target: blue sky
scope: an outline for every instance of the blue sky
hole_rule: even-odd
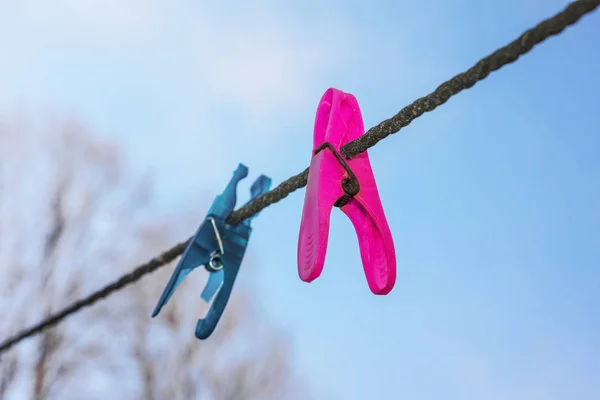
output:
[[[267,320],[287,332],[293,342],[297,368],[311,383],[316,398],[339,399],[393,398],[414,399],[591,399],[600,397],[600,297],[600,149],[598,100],[600,57],[595,39],[600,36],[600,15],[597,11],[547,43],[368,151],[396,245],[398,280],[390,295],[377,298],[367,288],[352,225],[340,211],[333,212],[327,259],[322,277],[308,285],[297,278],[296,247],[304,190],[265,210],[255,222],[249,257],[253,266],[242,271],[239,285],[252,284]],[[309,164],[314,116],[320,96],[330,86],[356,95],[367,128],[388,117],[567,4],[557,0],[512,0],[493,2],[431,0],[418,2],[308,0],[281,3],[267,0],[239,2],[110,0],[98,1],[57,0],[52,3],[26,0],[0,6],[0,105],[1,109],[78,116],[95,130],[121,142],[133,170],[153,169],[157,172],[156,212],[168,215],[181,208],[192,209],[199,196],[219,193],[239,161],[250,167],[250,177],[239,192],[244,202],[250,182],[262,172],[272,177],[275,185]],[[206,210],[197,210],[199,221]]]

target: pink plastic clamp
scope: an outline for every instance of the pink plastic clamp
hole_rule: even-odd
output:
[[[319,104],[315,121],[313,154],[310,166],[300,229],[298,249],[298,269],[301,280],[311,282],[321,274],[324,264],[327,249],[331,209],[338,206],[350,219],[357,233],[364,270],[369,287],[374,294],[385,295],[392,291],[396,278],[396,261],[394,244],[381,202],[367,152],[363,152],[348,161],[340,153],[340,148],[345,144],[360,137],[365,132],[361,112],[356,98],[352,95],[330,87],[323,95]]]

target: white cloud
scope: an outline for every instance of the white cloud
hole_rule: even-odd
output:
[[[19,21],[19,27],[23,33],[31,32],[32,37],[48,28],[53,28],[48,34],[60,35],[66,32],[77,33],[83,37],[88,38],[99,34],[111,40],[118,38],[126,39],[126,36],[132,36],[142,28],[148,28],[160,15],[160,3],[155,0],[55,0],[51,2],[40,0],[22,0],[18,2],[5,3],[1,7],[4,17],[16,17],[17,21],[6,18],[10,28],[15,29],[15,22]]]
[[[77,22],[93,25],[99,24],[106,27],[110,27],[114,33],[114,27],[130,29],[135,26],[146,25],[154,18],[158,16],[156,13],[158,5],[156,1],[138,0],[129,0],[125,1],[115,0],[57,0],[52,3],[53,8],[60,10],[64,16],[70,19],[74,18]]]
[[[350,39],[350,35],[342,22],[328,17],[321,21],[304,21],[300,23],[283,19],[274,12],[264,8],[244,11],[241,16],[226,16],[227,22],[217,19],[207,18],[202,21],[199,36],[211,38],[201,46],[203,59],[210,62],[204,62],[211,80],[211,87],[223,100],[240,102],[249,111],[259,114],[283,101],[294,105],[310,92],[310,87],[323,77],[337,69],[342,69],[347,61]]]
[[[197,107],[214,107],[216,101],[236,105],[249,117],[263,119],[279,113],[280,104],[294,104],[307,95],[315,96],[311,89],[316,84],[325,89],[318,81],[336,69],[344,67],[349,34],[342,23],[325,14],[321,20],[299,20],[279,13],[266,3],[258,2],[232,8],[225,4],[163,2],[135,0],[60,0],[52,2],[25,0],[0,6],[0,45],[9,56],[1,71],[0,84],[7,88],[6,94],[26,101],[42,92],[41,97],[47,101],[61,101],[56,82],[64,82],[65,86],[88,86],[93,79],[106,80],[108,85],[120,86],[132,71],[144,70],[152,81],[143,84],[158,91],[157,96],[186,97]]]

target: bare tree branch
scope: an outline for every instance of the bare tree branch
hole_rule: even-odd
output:
[[[13,120],[0,118],[0,191],[10,191],[11,197],[0,196],[0,268],[8,278],[0,282],[0,309],[11,317],[0,323],[0,335],[4,336],[90,292],[171,243],[175,237],[195,229],[200,220],[180,227],[176,221],[191,221],[202,217],[163,221],[150,214],[152,180],[150,174],[143,178],[127,176],[117,146],[93,135],[83,125],[73,121],[36,124],[24,118]],[[17,347],[4,355],[0,367],[0,398],[10,400],[10,390],[21,372],[31,377],[30,392],[34,400],[71,399],[103,399],[108,395],[117,398],[137,398],[146,400],[211,398],[215,400],[284,398],[291,378],[289,352],[281,336],[274,330],[256,331],[257,317],[252,309],[251,298],[236,290],[216,331],[208,341],[198,341],[193,334],[197,318],[207,311],[208,305],[202,305],[199,296],[206,272],[200,269],[183,283],[169,304],[157,318],[151,319],[150,314],[174,265],[148,277],[31,340],[35,352],[26,352]],[[89,383],[110,382],[106,393]]]

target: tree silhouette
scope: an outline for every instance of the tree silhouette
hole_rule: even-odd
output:
[[[99,138],[80,123],[68,120],[35,121],[23,116],[13,115],[0,118],[0,309],[0,337],[6,337],[99,288],[175,242],[170,223],[150,217],[152,180],[149,175],[141,179],[130,174],[116,144]],[[194,322],[201,314],[192,307],[199,302],[198,278],[188,278],[159,317],[151,319],[150,314],[173,268],[173,264],[65,320],[61,324],[21,343],[0,356],[0,399],[103,399],[108,395],[116,399],[212,399],[217,400],[294,398],[299,393],[291,372],[288,347],[285,337],[261,323],[252,306],[251,297],[236,290],[218,328],[208,341],[198,341],[193,334]]]

